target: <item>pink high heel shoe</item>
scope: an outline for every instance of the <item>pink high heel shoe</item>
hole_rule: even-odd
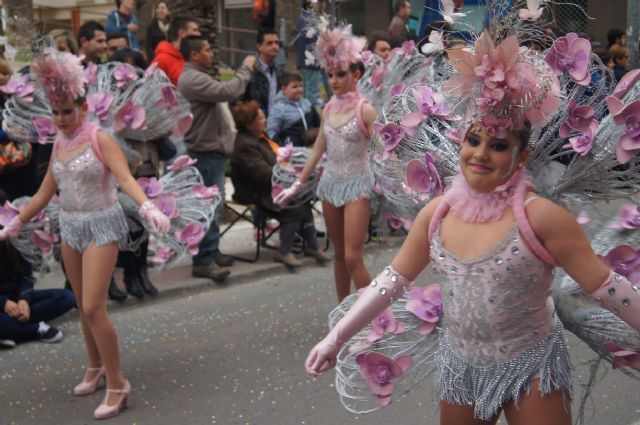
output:
[[[98,368],[87,368],[82,382],[74,387],[73,393],[78,396],[83,396],[88,395],[94,393],[99,382],[105,375],[105,370],[102,366]],[[92,371],[97,371],[97,372],[93,379],[88,382],[86,378],[89,372],[94,372]]]
[[[105,419],[110,418],[116,416],[120,413],[121,409],[126,408],[128,403],[128,398],[130,394],[131,390],[131,385],[127,379],[123,388],[119,390],[115,389],[107,389],[106,392],[105,398],[101,404],[95,409],[94,414],[94,418],[99,419]],[[112,406],[106,404],[108,397],[109,393],[115,393],[120,394],[120,398],[116,404]]]

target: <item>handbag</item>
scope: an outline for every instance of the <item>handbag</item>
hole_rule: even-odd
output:
[[[0,175],[14,169],[20,168],[28,164],[32,157],[32,147],[30,143],[25,142],[8,141],[10,142],[0,144]]]
[[[168,138],[163,138],[156,141],[156,146],[158,154],[158,159],[165,162],[170,160],[177,155],[177,148],[175,144]]]

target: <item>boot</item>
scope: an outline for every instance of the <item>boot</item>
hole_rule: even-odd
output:
[[[108,295],[109,299],[120,302],[124,301],[127,297],[127,294],[121,291],[117,286],[113,277],[112,275],[108,291]]]
[[[119,253],[123,267],[123,279],[127,292],[131,295],[139,299],[144,298],[145,293],[138,275],[137,256],[132,252],[124,251]]]
[[[142,266],[139,270],[138,277],[142,287],[144,291],[149,295],[154,296],[158,294],[158,290],[151,282],[148,276],[147,266]]]

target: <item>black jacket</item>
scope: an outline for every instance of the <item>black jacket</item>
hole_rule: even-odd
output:
[[[264,73],[259,69],[260,65],[258,63],[252,74],[251,80],[247,86],[245,93],[237,100],[244,101],[256,100],[265,114],[265,116],[268,116],[270,90],[269,81]],[[281,78],[284,71],[281,67],[276,66],[275,69],[277,77],[277,85],[276,92],[279,91]]]
[[[7,299],[16,302],[23,299],[30,303],[33,289],[34,281],[31,275],[32,271],[29,263],[25,261],[22,257],[8,241],[0,242],[0,309],[3,309]]]

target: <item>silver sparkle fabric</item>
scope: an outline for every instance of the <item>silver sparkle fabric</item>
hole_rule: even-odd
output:
[[[358,126],[355,114],[354,117],[339,126],[334,127],[325,121],[323,129],[326,141],[328,159],[318,185],[316,194],[320,199],[328,202],[335,206],[340,207],[351,201],[364,198],[371,199],[373,195],[374,177],[369,165],[369,140],[365,138]]]
[[[112,175],[96,156],[89,141],[85,147],[76,155],[66,160],[58,159],[57,146],[52,156],[52,171],[60,192],[59,197],[60,210],[59,215],[61,239],[75,249],[82,252],[94,241],[98,246],[117,241],[121,247],[125,247],[128,230],[127,223],[122,208],[116,199],[116,187]]]

